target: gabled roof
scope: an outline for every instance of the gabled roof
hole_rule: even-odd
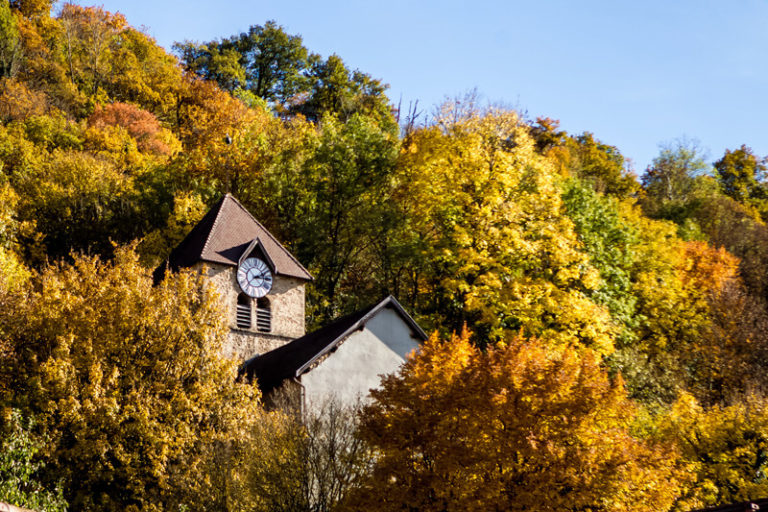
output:
[[[241,371],[249,379],[257,378],[259,386],[265,394],[276,388],[287,379],[296,378],[309,369],[320,358],[337,347],[348,335],[360,329],[381,310],[388,307],[397,312],[417,337],[426,340],[427,336],[410,315],[406,312],[395,298],[390,295],[380,302],[340,318],[320,329],[308,334],[274,350],[246,361]]]
[[[273,266],[275,274],[307,280],[314,279],[307,271],[231,194],[227,194],[214,205],[203,218],[171,253],[167,263],[167,267],[174,271],[185,267],[189,267],[201,261],[237,266],[240,258],[256,239]],[[166,265],[162,265],[156,272],[156,278],[161,277],[164,272]]]

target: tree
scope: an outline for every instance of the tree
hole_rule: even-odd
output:
[[[243,480],[237,492],[242,498],[240,505],[244,510],[262,511],[307,512],[327,512],[340,509],[339,505],[351,490],[355,488],[367,473],[372,460],[372,455],[366,444],[356,434],[356,408],[346,409],[331,401],[321,409],[301,419],[292,415],[272,414],[269,421],[256,426],[258,441],[249,447],[253,450],[244,456]]]
[[[143,263],[149,268],[155,268],[168,258],[171,252],[186,236],[202,218],[206,212],[206,206],[198,195],[187,193],[181,193],[174,197],[173,210],[167,219],[166,225],[149,233],[139,245],[138,249]]]
[[[12,79],[0,79],[0,120],[7,122],[15,120],[23,120],[32,116],[40,116],[45,114],[49,107],[44,94],[31,90],[22,83]]]
[[[350,510],[410,510],[431,511],[476,510],[657,511],[669,508],[685,480],[685,472],[677,467],[675,449],[631,435],[634,408],[626,397],[620,380],[612,382],[601,367],[600,356],[589,350],[554,349],[545,341],[515,337],[482,351],[471,344],[467,333],[442,341],[433,335],[413,358],[406,362],[399,374],[385,377],[379,390],[372,391],[373,402],[361,413],[360,435],[377,450],[373,474],[348,502]]]
[[[31,224],[17,221],[16,209],[19,198],[10,186],[1,184],[0,189],[0,295],[17,290],[25,285],[31,275],[19,257],[17,252],[20,248],[19,238],[24,235],[30,235],[34,230]]]
[[[705,163],[702,151],[695,141],[684,140],[663,146],[660,153],[646,171],[642,179],[643,186],[646,193],[643,203],[643,207],[647,214],[656,218],[665,218],[682,224],[685,220],[694,200],[702,196],[716,194],[718,190],[709,176],[710,166]]]
[[[38,481],[39,473],[44,468],[44,464],[37,460],[38,453],[44,450],[44,442],[34,439],[30,432],[30,422],[24,422],[18,410],[12,410],[9,417],[0,422],[6,425],[6,430],[0,437],[0,501],[21,507],[30,508],[40,512],[64,512],[67,508],[61,487],[47,488]]]
[[[175,43],[173,47],[187,70],[209,80],[215,81],[223,89],[233,92],[244,86],[246,81],[246,72],[240,62],[241,54],[234,48],[221,48],[214,42],[206,44],[198,44],[188,41],[182,43]]]
[[[25,16],[31,17],[40,16],[47,16],[50,12],[52,5],[52,0],[11,0],[10,4],[12,8],[17,9]]]
[[[571,182],[565,190],[563,197],[566,210],[592,263],[600,273],[601,285],[589,293],[593,300],[608,307],[612,317],[623,328],[616,340],[617,351],[608,358],[609,365],[624,376],[631,396],[647,403],[671,403],[683,389],[708,403],[722,399],[723,395],[746,389],[757,381],[749,376],[753,363],[751,353],[760,358],[763,350],[756,327],[763,324],[755,301],[747,296],[738,275],[738,259],[722,248],[716,250],[704,242],[685,242],[674,235],[674,226],[642,216],[637,208],[597,194],[584,184]]]
[[[94,96],[107,78],[112,58],[112,52],[116,47],[117,35],[124,30],[127,23],[124,17],[119,14],[114,15],[98,7],[82,7],[68,2],[63,7],[59,15],[59,19],[64,30],[64,47],[70,80],[89,94]]]
[[[18,361],[11,385],[14,392],[4,402],[34,415],[48,439],[44,454],[43,482],[63,481],[68,502],[76,510],[148,510],[175,509],[184,504],[203,510],[221,510],[227,499],[227,487],[234,477],[223,462],[249,442],[251,427],[262,418],[257,387],[233,381],[238,362],[224,359],[219,355],[226,328],[212,288],[206,287],[203,277],[190,273],[174,274],[155,287],[149,271],[139,265],[137,256],[129,249],[121,248],[109,264],[94,257],[75,256],[73,264],[57,263],[44,268],[33,289],[17,296],[13,310],[0,312],[0,333],[9,341]]]
[[[677,509],[684,510],[730,504],[764,497],[768,492],[768,405],[765,399],[753,396],[729,406],[714,406],[708,409],[703,408],[689,395],[683,395],[666,415],[660,418],[658,430],[660,437],[676,444],[684,459],[690,464],[695,476],[694,483],[678,499]]]
[[[180,145],[171,133],[163,129],[155,116],[130,104],[115,102],[103,107],[97,107],[88,120],[89,125],[98,129],[102,129],[106,127],[117,127],[124,128],[135,141],[139,150],[162,156],[166,156],[180,149]]]
[[[186,69],[207,80],[214,80],[224,89],[237,94],[243,90],[265,101],[277,111],[287,116],[299,114],[317,124],[327,113],[336,115],[344,122],[356,114],[362,114],[375,120],[389,131],[396,133],[397,125],[385,92],[388,86],[360,71],[350,71],[339,56],[333,55],[324,60],[318,55],[308,51],[299,35],[290,35],[272,20],[264,24],[251,26],[248,32],[220,40],[199,44],[191,42],[175,43],[174,48]]]
[[[21,47],[19,33],[15,16],[8,3],[4,1],[0,3],[0,77],[6,78],[14,76],[16,71],[20,55]]]
[[[768,176],[768,158],[759,159],[748,146],[742,145],[738,150],[726,150],[724,156],[714,164],[718,180],[723,188],[723,192],[735,200],[745,205],[754,207],[761,214],[766,212],[768,196],[768,192],[765,181]]]
[[[755,212],[751,207],[740,203],[730,197],[721,194],[703,199],[692,212],[691,216],[712,245],[717,247],[722,246],[740,259],[740,274],[749,293],[764,300],[768,299],[768,277],[764,270],[768,264],[768,227],[760,220],[755,218]]]
[[[274,21],[270,20],[263,25],[252,25],[247,32],[219,41],[213,41],[199,45],[188,41],[184,43],[176,43],[173,48],[180,56],[185,68],[209,80],[215,80],[225,89],[233,91],[240,86],[271,103],[280,105],[296,94],[306,90],[307,79],[304,73],[308,68],[311,61],[318,57],[310,54],[303,44],[301,36],[288,34]]]
[[[621,216],[618,202],[613,198],[601,195],[585,182],[577,179],[570,179],[564,186],[562,196],[564,211],[573,222],[575,231],[584,250],[589,256],[590,263],[599,271],[601,281],[598,287],[588,291],[588,295],[597,303],[606,306],[610,312],[612,319],[622,327],[616,338],[617,348],[621,349],[634,343],[638,338],[639,319],[637,315],[637,306],[638,298],[633,292],[633,283],[636,277],[635,273],[638,253],[634,248],[641,243],[637,228]]]
[[[308,263],[317,276],[316,289],[322,298],[313,320],[322,323],[336,317],[340,312],[361,306],[356,300],[370,283],[365,274],[370,248],[386,214],[386,196],[394,170],[399,141],[370,119],[361,115],[356,115],[344,124],[329,115],[323,118],[317,147],[306,162],[302,173],[305,204],[301,212],[301,223],[297,226],[295,246],[299,257]]]
[[[516,113],[507,111],[471,112],[456,121],[452,105],[446,105],[448,115],[437,119],[440,124],[415,131],[404,144],[400,156],[393,195],[407,223],[399,233],[411,240],[409,263],[402,275],[414,277],[408,287],[413,290],[415,309],[448,331],[460,329],[466,321],[475,330],[481,343],[523,330],[527,335],[540,336],[565,344],[587,345],[607,354],[613,350],[613,336],[615,329],[607,311],[590,300],[587,294],[599,284],[599,275],[580,248],[571,220],[563,213],[556,175],[549,161],[536,152],[526,126],[521,123]]]
[[[536,143],[537,150],[550,159],[563,174],[578,178],[591,185],[596,192],[621,198],[626,198],[637,193],[639,186],[629,164],[617,148],[596,139],[592,133],[586,132],[576,136],[572,136],[559,129],[559,121],[540,117],[531,127],[531,135]]]
[[[350,71],[339,56],[333,54],[324,61],[316,60],[308,73],[310,87],[305,97],[296,98],[289,106],[289,112],[298,113],[313,121],[319,121],[325,113],[336,114],[343,122],[349,119],[355,114],[361,114],[374,120],[384,129],[393,133],[397,133],[397,125],[392,112],[392,108],[385,93],[388,86],[366,74],[357,70]]]

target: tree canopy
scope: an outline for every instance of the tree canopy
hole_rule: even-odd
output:
[[[426,510],[536,508],[543,502],[564,510],[684,510],[754,497],[764,491],[763,435],[768,349],[768,247],[765,159],[745,145],[728,150],[713,162],[690,140],[667,144],[640,179],[619,149],[599,133],[568,134],[553,118],[530,119],[515,110],[481,106],[474,96],[437,106],[433,117],[400,119],[382,80],[350,67],[340,55],[319,56],[273,20],[206,42],[178,42],[173,56],[123,16],[101,8],[39,0],[0,2],[0,477],[23,483],[18,505],[83,510],[246,510],[420,507]],[[149,274],[225,192],[233,194],[318,278],[307,287],[307,326],[313,329],[393,293],[426,330],[438,333],[398,376],[389,376],[356,421],[342,415],[305,424],[261,407],[256,388],[234,381],[237,362],[219,356],[222,327],[216,299],[196,275],[183,273],[155,287]],[[467,327],[473,335],[451,336]]]
[[[372,392],[375,401],[362,412],[361,434],[379,453],[369,481],[350,497],[351,510],[544,510],[649,511],[669,508],[687,479],[684,468],[678,468],[674,448],[632,436],[633,407],[625,395],[621,381],[612,382],[601,367],[600,358],[593,351],[552,350],[536,339],[511,338],[483,352],[472,345],[466,332],[447,341],[433,336],[413,359],[407,362],[398,376],[385,377],[381,389]]]

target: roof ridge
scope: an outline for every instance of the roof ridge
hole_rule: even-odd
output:
[[[216,228],[218,221],[219,221],[225,200],[229,197],[233,199],[235,198],[230,194],[226,193],[218,203],[218,210],[215,217],[210,229],[206,235],[205,241],[202,248],[200,252],[201,257],[206,251],[209,244],[210,239]]]
[[[291,252],[287,250],[281,242],[276,239],[274,235],[249,212],[231,193],[227,193],[224,198],[228,197],[242,210],[272,239],[289,257],[295,263],[306,273],[310,280],[314,280],[314,278],[306,268],[293,256]],[[215,223],[218,219],[218,215],[214,225],[215,228]],[[212,227],[211,231],[213,231]],[[207,239],[206,244],[207,246]]]
[[[405,323],[419,336],[426,340],[428,337],[421,328],[404,309],[393,295],[389,294],[387,297],[375,303],[350,314],[349,316],[362,313],[362,316],[355,321],[352,325],[333,339],[320,351],[307,362],[297,369],[295,376],[297,377],[313,364],[317,360],[344,340],[353,332],[359,329],[381,310],[389,305],[393,305],[398,314]]]

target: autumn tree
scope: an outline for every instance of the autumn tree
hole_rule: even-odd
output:
[[[361,436],[375,448],[377,456],[372,477],[349,499],[350,510],[421,510],[426,511],[479,510],[536,510],[655,511],[669,508],[685,481],[685,473],[678,468],[674,448],[632,436],[634,407],[626,397],[621,380],[612,382],[602,368],[599,356],[590,350],[552,349],[547,342],[516,337],[482,351],[472,345],[466,332],[462,336],[443,341],[433,336],[397,375],[384,377],[381,389],[372,391],[373,402],[361,412]]]
[[[702,408],[689,394],[677,401],[668,413],[660,419],[658,430],[661,437],[676,444],[684,460],[690,464],[695,476],[694,482],[678,499],[677,510],[684,510],[730,504],[764,497],[768,491],[768,419],[768,406],[764,398],[752,396],[731,405]]]
[[[31,290],[17,297],[17,309],[2,312],[0,331],[20,358],[14,374],[13,395],[5,397],[5,404],[19,406],[37,418],[39,429],[50,437],[44,452],[45,482],[63,480],[67,501],[77,510],[147,510],[176,509],[184,503],[198,510],[220,510],[227,498],[227,473],[218,463],[249,438],[249,428],[261,415],[256,387],[235,382],[236,363],[218,355],[226,329],[213,291],[195,274],[172,275],[155,287],[149,271],[141,267],[131,249],[120,249],[110,264],[93,257],[76,257],[73,264],[56,263],[44,269]]]
[[[175,58],[164,50],[155,40],[146,34],[131,27],[127,27],[118,34],[116,45],[111,51],[110,71],[103,85],[106,92],[113,101],[134,104],[152,113],[167,128],[172,128],[176,117],[182,81],[182,71]]]
[[[768,176],[768,160],[756,156],[749,147],[742,145],[739,149],[726,151],[723,157],[714,164],[718,180],[721,184],[726,195],[743,204],[753,207],[762,215],[767,209],[768,192],[765,181]]]
[[[10,0],[10,4],[12,8],[17,9],[25,16],[30,17],[36,17],[48,15],[50,12],[53,2],[52,0]]]
[[[2,79],[0,82],[0,120],[6,123],[15,120],[23,120],[32,116],[40,116],[45,114],[50,108],[42,92],[30,90],[25,84],[13,79]]]
[[[174,150],[178,151],[180,147],[172,134],[162,128],[155,116],[130,104],[116,102],[102,107],[97,107],[92,115],[87,119],[90,126],[100,129],[110,126],[124,128],[135,141],[139,150],[163,156],[170,155]]]
[[[370,468],[372,454],[368,446],[356,433],[356,408],[342,407],[337,403],[329,402],[320,409],[301,418],[290,414],[273,414],[265,421],[256,426],[255,442],[248,447],[252,450],[243,457],[243,476],[236,491],[241,500],[238,506],[245,510],[264,512],[278,510],[286,512],[327,512],[340,509],[339,505],[345,497],[357,487]]]
[[[409,296],[408,288],[415,289],[413,307],[425,316],[433,315],[433,324],[456,330],[469,321],[482,342],[520,331],[563,343],[588,345],[604,353],[612,352],[615,327],[607,311],[589,299],[586,292],[599,284],[599,275],[581,251],[570,219],[564,215],[556,175],[549,161],[536,152],[526,126],[521,123],[516,113],[507,111],[471,112],[456,122],[453,113],[439,119],[436,125],[415,131],[404,144],[398,163],[397,187],[392,193],[406,222],[401,233],[411,240],[402,277],[414,276],[402,295]]]
[[[704,404],[725,403],[739,399],[751,393],[767,389],[768,381],[762,375],[761,366],[768,352],[768,340],[765,330],[768,318],[763,304],[757,302],[747,294],[738,275],[739,260],[722,248],[715,249],[703,242],[687,242],[685,246],[686,268],[681,272],[686,286],[703,292],[699,295],[700,307],[707,306],[709,322],[696,341],[682,353],[689,381],[686,388]]]
[[[588,183],[598,192],[621,198],[626,198],[637,193],[639,185],[629,163],[616,147],[600,141],[591,132],[585,132],[579,135],[570,135],[559,127],[559,121],[540,117],[531,126],[531,135],[535,142],[537,150],[550,159],[562,174],[576,178]]]
[[[59,17],[64,33],[64,48],[70,81],[83,88],[90,94],[96,94],[106,79],[117,35],[124,29],[127,22],[122,15],[114,15],[100,8],[90,7],[82,7],[68,2],[63,7]]]
[[[768,227],[760,220],[755,218],[755,210],[724,195],[719,195],[702,202],[693,212],[692,217],[711,243],[716,246],[723,246],[740,259],[740,273],[750,292],[764,298],[768,298],[768,278],[762,270],[768,260]]]

